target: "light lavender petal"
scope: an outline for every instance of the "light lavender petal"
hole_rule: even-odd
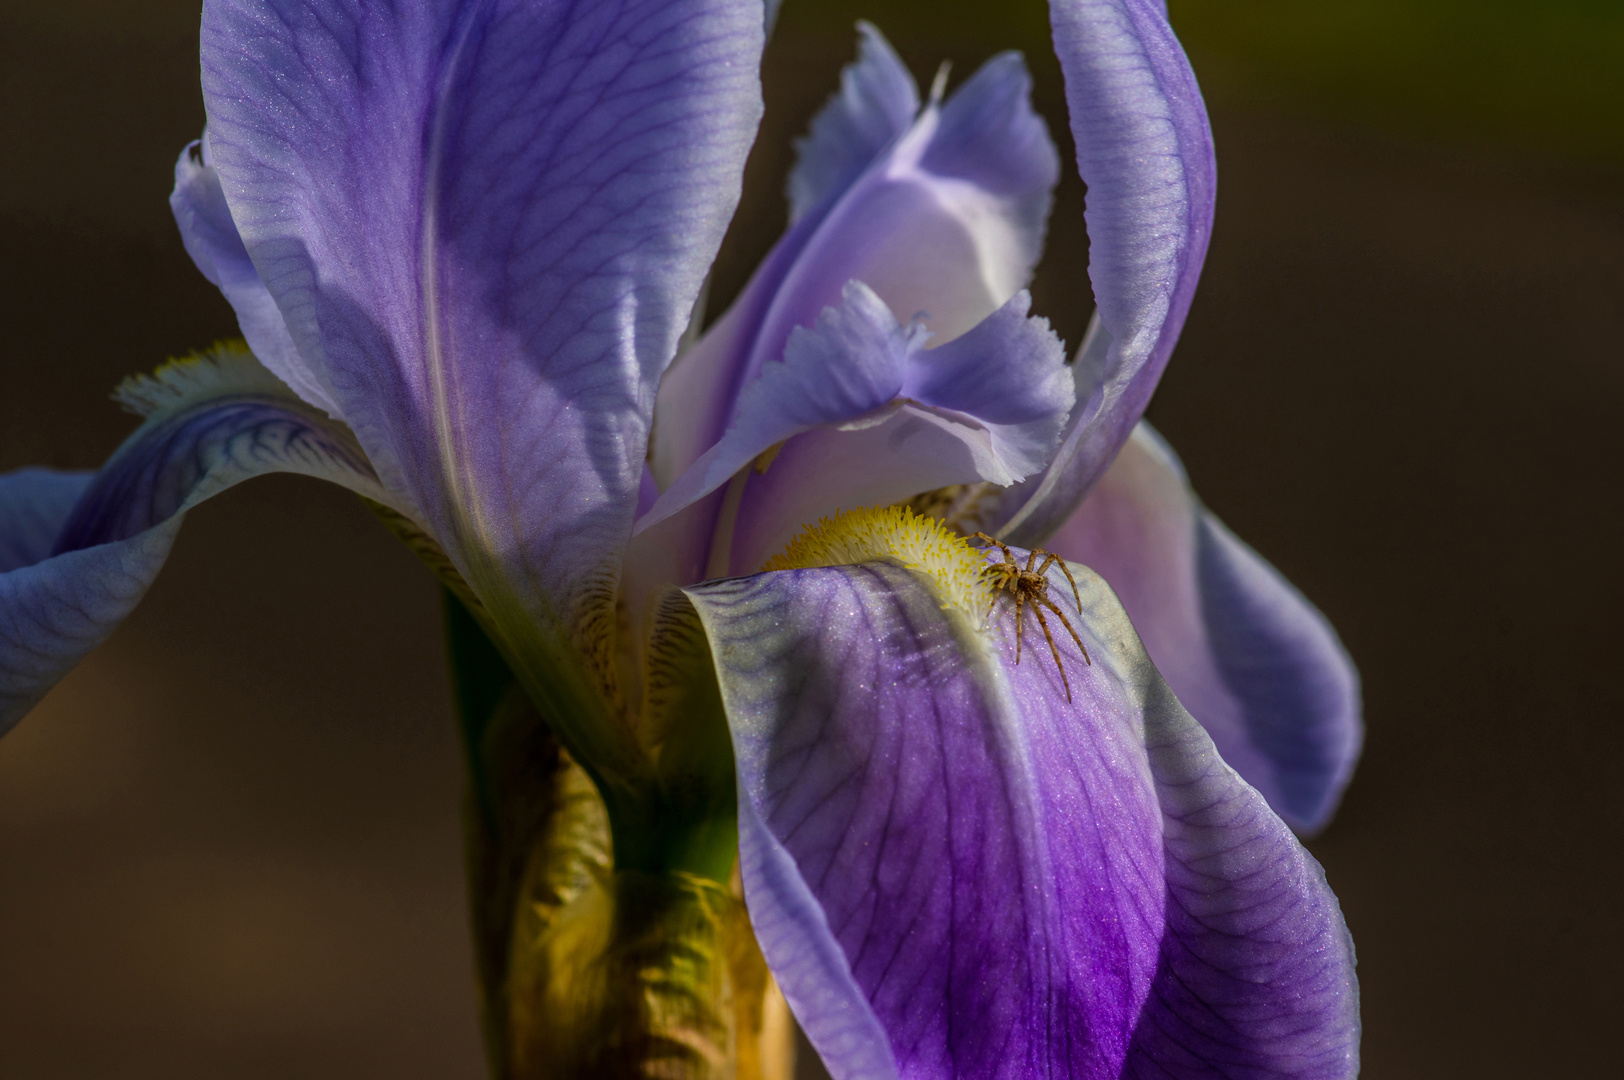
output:
[[[1018,55],[996,56],[942,106],[932,103],[842,190],[836,188],[806,211],[772,251],[734,306],[671,370],[661,388],[652,465],[664,488],[721,438],[733,420],[741,392],[767,364],[781,359],[793,329],[812,326],[822,309],[837,304],[848,281],[859,280],[874,290],[902,323],[921,315],[937,347],[972,328],[1025,286],[1039,253],[1059,161],[1041,121],[1029,107],[1030,81]],[[828,145],[843,130],[853,139],[839,173],[877,143],[883,125],[900,116],[899,101],[889,100],[887,108],[865,110],[863,131],[832,123],[813,140],[823,155],[835,155]],[[870,28],[863,56],[847,78],[862,86],[899,83],[901,76],[877,49],[881,39]]]
[[[922,104],[913,77],[882,34],[871,23],[859,22],[859,57],[842,71],[840,89],[812,120],[808,134],[795,142],[796,162],[786,182],[791,221],[797,221],[827,199],[842,194],[881,152],[910,127]]]
[[[742,395],[734,423],[723,438],[670,486],[637,525],[639,532],[681,511],[718,489],[758,456],[817,427],[866,431],[904,404],[942,412],[950,425],[973,430],[984,449],[975,472],[945,482],[964,483],[985,480],[1006,485],[1043,467],[1072,405],[1072,388],[1059,341],[1043,319],[1028,319],[1029,297],[1023,291],[967,334],[937,349],[924,348],[928,334],[921,324],[901,325],[879,297],[862,283],[850,282],[839,306],[824,310],[813,329],[797,328],[786,347],[784,362],[769,364]],[[893,456],[879,449],[858,471],[875,479],[893,471]],[[898,486],[895,498],[905,498],[936,485]],[[835,477],[850,476],[831,460],[826,470]],[[756,471],[771,473],[764,459]],[[792,531],[805,522],[789,521]]]

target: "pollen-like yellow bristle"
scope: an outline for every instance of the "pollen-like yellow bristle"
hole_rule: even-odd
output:
[[[899,505],[841,511],[805,528],[781,554],[768,561],[762,570],[770,571],[842,565],[885,559],[926,575],[934,583],[943,602],[978,617],[990,601],[992,593],[985,576],[986,556],[961,536],[939,522]]]
[[[168,360],[151,373],[127,377],[114,391],[113,398],[131,412],[143,417],[196,400],[217,391],[229,391],[235,393],[261,392],[285,396],[291,393],[277,377],[263,367],[241,340],[226,340],[200,352]]]

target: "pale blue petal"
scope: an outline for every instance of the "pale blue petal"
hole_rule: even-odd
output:
[[[791,221],[797,221],[829,197],[842,194],[870,163],[911,126],[921,104],[914,78],[886,40],[871,23],[859,22],[859,57],[842,71],[840,89],[811,121],[809,133],[795,142],[796,162],[786,182]]]
[[[64,675],[128,615],[161,569],[185,511],[242,480],[269,472],[293,472],[338,482],[380,502],[391,502],[347,428],[299,398],[247,354],[229,350],[121,387],[122,400],[151,414],[92,479],[31,470],[0,478],[0,514],[11,521],[0,540],[6,561],[0,564],[0,734],[9,729]],[[66,499],[77,494],[70,511]]]
[[[1311,832],[1327,823],[1356,763],[1363,738],[1358,673],[1326,619],[1270,565],[1240,541],[1200,504],[1172,450],[1143,422],[1083,504],[1045,545],[1065,558],[1091,566],[1115,589],[1154,662],[1187,709],[1203,724],[1226,761],[1265,796],[1274,810],[1299,830]]]
[[[308,402],[336,417],[342,417],[321,372],[300,356],[281,313],[254,266],[231,217],[215,170],[206,131],[204,138],[187,145],[177,161],[170,205],[186,249],[203,275],[221,291],[236,312],[242,333],[257,358]]]
[[[758,67],[765,14],[760,0],[490,0],[396,7],[351,0],[207,0],[203,26],[203,85],[214,162],[239,232],[303,355],[316,363],[384,479],[412,493],[431,529],[509,634],[603,634],[613,625],[613,592],[639,492],[655,389],[672,356],[738,197],[742,168],[761,111]]]
[[[1108,587],[1084,568],[1074,568],[1083,601],[1079,612],[1058,572],[1050,592],[1089,646],[1091,667],[1061,631],[1060,646],[1075,701],[1065,700],[1056,666],[1030,623],[1025,658],[1016,666],[1011,613],[1001,606],[987,635],[947,609],[919,576],[883,562],[716,581],[687,589],[709,633],[739,770],[741,862],[747,904],[764,954],[801,1024],[836,1079],[1260,1077],[1348,1080],[1357,1072],[1357,994],[1347,931],[1319,868],[1257,794],[1227,766],[1158,676]]]
[[[1004,534],[1032,544],[1046,529],[1025,527],[1035,514],[1057,523],[1073,510],[1107,467],[1139,419],[1177,341],[1197,283],[1211,231],[1216,179],[1210,128],[1196,79],[1159,3],[1154,0],[1050,0],[1055,46],[1062,66],[1080,173],[1088,188],[1086,215],[1090,242],[1090,273],[1100,326],[1094,349],[1077,364],[1079,409],[1050,469],[1009,496]]]

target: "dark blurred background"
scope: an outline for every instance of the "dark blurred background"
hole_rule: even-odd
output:
[[[1369,733],[1365,757],[1335,824],[1310,844],[1340,896],[1359,949],[1368,1080],[1619,1075],[1624,745],[1619,623],[1624,321],[1624,5],[1615,0],[1173,0],[1172,13],[1208,94],[1220,161],[1219,214],[1201,291],[1150,416],[1177,447],[1207,502],[1327,612],[1362,668]],[[432,580],[350,497],[311,481],[272,477],[235,490],[192,514],[169,566],[137,614],[0,744],[0,1077],[35,1078],[473,1078],[482,1075],[462,893],[456,760]],[[133,425],[106,397],[123,375],[237,332],[228,306],[189,264],[166,211],[173,158],[202,127],[196,55],[197,0],[5,0],[0,10],[0,466],[95,467]],[[958,82],[994,50],[1022,48],[1034,67],[1039,105],[1069,159],[1059,76],[1040,0],[790,0],[767,60],[768,117],[716,287],[729,298],[781,228],[789,143],[834,84],[859,16],[879,22],[923,81],[947,58]],[[1035,304],[1075,344],[1090,312],[1081,183],[1069,177],[1060,190]]]

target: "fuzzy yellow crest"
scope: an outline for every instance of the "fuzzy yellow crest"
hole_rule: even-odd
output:
[[[901,505],[840,511],[805,528],[785,549],[762,568],[767,571],[846,565],[883,559],[893,561],[910,570],[925,574],[933,583],[943,603],[978,617],[991,600],[992,592],[985,575],[987,564],[983,552],[940,522]]]
[[[129,376],[119,385],[112,397],[128,411],[146,417],[191,404],[222,393],[240,394],[255,393],[297,400],[285,384],[261,365],[241,340],[224,340],[205,350],[167,361],[150,374]]]

